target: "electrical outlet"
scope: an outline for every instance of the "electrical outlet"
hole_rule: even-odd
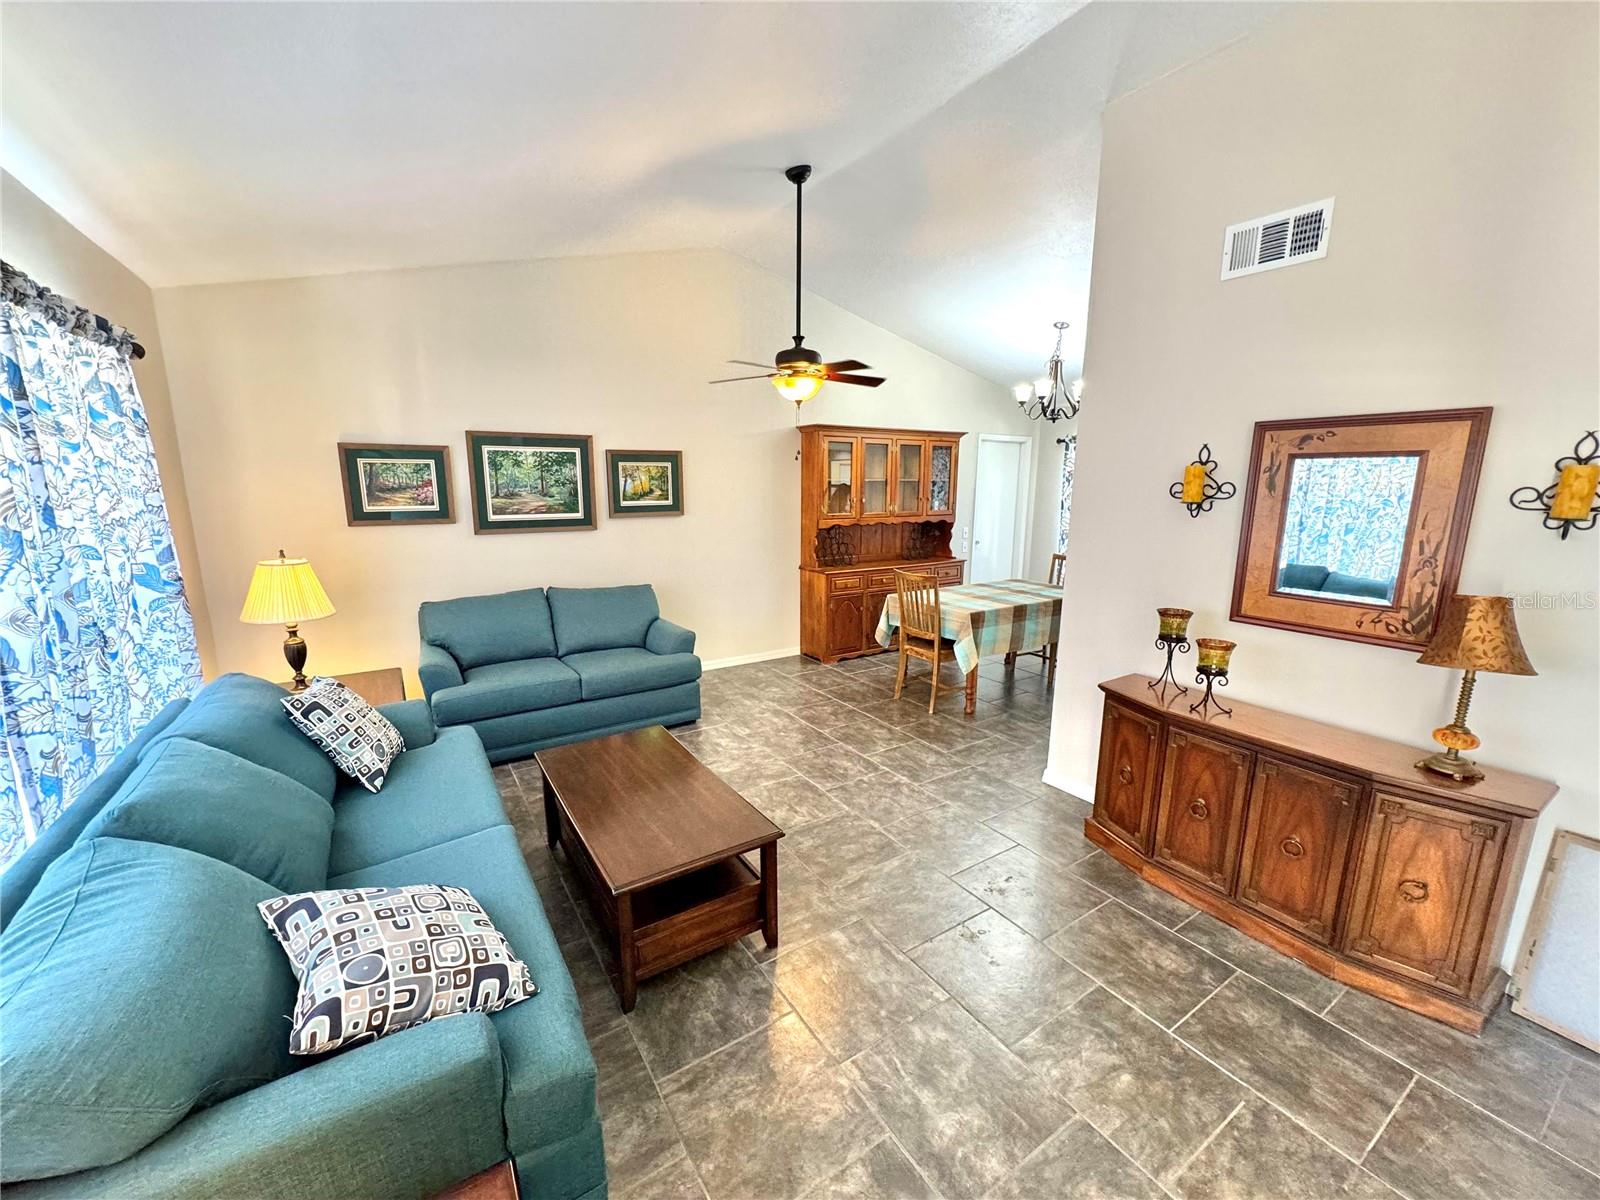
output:
[[[964,557],[968,555],[969,547],[970,527],[962,526],[960,553]]]

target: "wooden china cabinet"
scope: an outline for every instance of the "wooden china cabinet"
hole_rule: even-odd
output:
[[[1085,822],[1085,836],[1140,876],[1326,975],[1474,1034],[1480,1031],[1505,990],[1506,973],[1498,966],[1534,820],[1558,790],[1550,782],[1499,769],[1465,784],[1417,768],[1418,748],[1239,702],[1230,717],[1216,712],[1203,718],[1188,711],[1193,695],[1160,697],[1140,674],[1101,683],[1105,701],[1093,815]]]
[[[915,569],[933,573],[944,585],[961,583],[965,562],[951,554],[960,433],[887,428],[809,425],[801,427],[801,503],[800,564],[802,653],[825,662],[881,652],[874,635],[886,599],[894,590],[895,569]]]

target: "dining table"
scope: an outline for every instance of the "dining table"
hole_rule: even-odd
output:
[[[1017,654],[1045,650],[1052,682],[1055,668],[1055,650],[1060,636],[1062,587],[1019,578],[938,588],[940,634],[952,643],[956,663],[965,676],[965,714],[975,713],[979,660],[1002,653],[1010,665]],[[898,596],[892,593],[886,599],[875,634],[878,645],[891,646],[898,623]]]

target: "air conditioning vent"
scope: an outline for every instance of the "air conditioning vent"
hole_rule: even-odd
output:
[[[1325,257],[1330,233],[1334,199],[1330,197],[1316,203],[1230,226],[1225,230],[1222,248],[1221,279],[1228,279]]]

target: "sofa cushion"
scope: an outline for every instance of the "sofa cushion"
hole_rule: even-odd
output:
[[[1329,569],[1323,565],[1291,563],[1281,569],[1277,586],[1305,590],[1320,590],[1329,576]]]
[[[589,739],[649,724],[675,725],[699,719],[701,706],[700,685],[698,681],[660,689],[486,720],[473,725],[493,763],[526,757],[544,746]]]
[[[392,886],[423,881],[468,888],[509,942],[512,951],[526,964],[540,988],[539,994],[491,1016],[506,1068],[504,1111],[508,1147],[515,1156],[533,1152],[585,1128],[596,1116],[595,1067],[585,1036],[574,987],[518,845],[516,830],[508,826],[487,830],[389,862],[329,879],[330,887]]]
[[[543,588],[531,588],[492,595],[474,596],[420,604],[418,619],[422,640],[445,649],[464,670],[479,666],[522,659],[555,656],[556,650],[550,611]]]
[[[330,876],[378,863],[507,822],[507,818],[480,740],[471,728],[444,728],[433,744],[404,753],[396,761],[382,793],[372,794],[353,781],[344,782],[334,800],[334,822],[328,869]],[[414,879],[403,882],[430,882]]]
[[[431,700],[437,720],[445,726],[575,703],[582,698],[580,680],[574,671],[554,658],[535,658],[512,662],[497,663],[470,669],[462,685],[435,692]]]
[[[263,919],[288,956],[300,983],[289,1039],[291,1055],[313,1056],[360,1044],[439,1018],[474,1012],[492,1013],[522,1001],[538,992],[525,964],[516,958],[502,934],[467,889],[433,884],[421,884],[315,891],[271,898],[257,906]]]
[[[560,660],[579,675],[583,700],[596,700],[667,687],[696,680],[701,674],[700,660],[690,653],[656,654],[640,647],[626,647],[573,654]]]
[[[5,928],[51,863],[73,845],[87,826],[116,793],[137,765],[145,745],[166,728],[189,704],[188,698],[172,701],[157,713],[134,738],[77,797],[0,876],[0,931]]]
[[[660,615],[654,590],[649,584],[599,588],[551,588],[547,591],[558,650],[561,657],[582,652],[620,647],[643,647],[649,627]]]
[[[292,778],[328,800],[334,795],[336,772],[324,754],[295,728],[280,704],[286,690],[264,679],[236,673],[224,675],[200,690],[183,713],[146,747],[145,754],[167,738],[182,737],[218,748]]]
[[[85,831],[84,837],[112,837],[181,847],[227,863],[282,891],[299,891],[324,886],[334,818],[329,802],[288,777],[205,744],[172,738],[151,749],[113,799]]]
[[[284,1021],[294,998],[294,978],[254,908],[276,889],[227,864],[176,847],[108,838],[81,840],[52,865],[0,941],[0,1167],[3,1181],[58,1175],[120,1161],[163,1134],[192,1110],[277,1077],[289,1069]]]

